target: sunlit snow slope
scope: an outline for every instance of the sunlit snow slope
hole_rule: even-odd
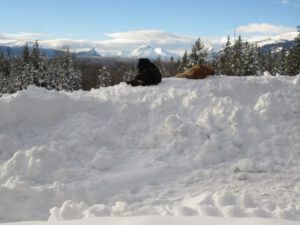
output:
[[[201,80],[193,80],[166,78],[158,86],[144,87],[131,87],[124,83],[111,87],[86,92],[80,91],[71,93],[51,91],[31,86],[28,90],[0,97],[0,222],[31,220],[62,220],[88,218],[96,216],[192,215],[236,217],[270,217],[300,221],[300,75],[295,77],[230,77],[216,76]]]

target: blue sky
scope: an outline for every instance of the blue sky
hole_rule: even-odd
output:
[[[135,31],[160,31],[159,36],[163,33],[174,34],[188,38],[203,37],[210,38],[222,37],[233,34],[234,28],[240,34],[249,34],[245,26],[253,24],[265,24],[282,28],[281,32],[290,31],[300,24],[300,0],[187,0],[178,1],[173,0],[61,0],[0,0],[1,5],[0,22],[0,36],[10,40],[19,38],[36,38],[42,40],[60,39],[80,40],[84,42],[93,41],[108,41],[116,38],[115,34],[119,34],[118,39],[125,33],[132,32],[131,36]],[[261,29],[258,33],[253,26],[252,33],[263,34]],[[272,33],[268,28],[264,28],[268,34]],[[147,32],[142,35],[149,36]],[[274,34],[281,33],[277,30]],[[239,28],[244,26],[244,30]]]

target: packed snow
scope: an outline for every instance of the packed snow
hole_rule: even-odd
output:
[[[300,75],[293,77],[282,76],[244,77],[213,76],[203,80],[192,80],[173,78],[165,78],[158,86],[140,87],[132,87],[122,83],[112,87],[96,89],[89,91],[64,92],[50,91],[32,86],[25,90],[10,95],[5,94],[0,99],[0,222],[48,220],[55,225],[55,221],[80,219],[83,221],[62,224],[125,224],[252,224],[297,224],[300,220]],[[23,222],[22,224],[46,224],[42,222]],[[234,217],[247,217],[238,219]]]

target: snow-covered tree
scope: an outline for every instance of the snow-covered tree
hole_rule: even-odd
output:
[[[98,87],[104,87],[111,86],[112,82],[112,76],[110,72],[106,66],[104,66],[99,70],[98,83]]]
[[[136,69],[135,68],[133,61],[132,63],[129,70],[125,71],[125,72],[122,77],[122,81],[125,81],[123,82],[130,80],[134,78],[134,77],[137,73]]]
[[[179,72],[182,72],[188,69],[189,67],[190,69],[189,60],[188,54],[186,49],[185,51],[181,61],[179,68],[178,67]]]
[[[56,89],[61,90],[65,90],[69,91],[81,89],[82,87],[82,77],[81,72],[77,69],[75,68],[71,54],[69,48],[66,48],[62,57],[60,57],[59,62],[59,68],[57,73],[58,77],[56,78],[57,84],[57,85]],[[53,76],[53,72],[52,70],[52,74]]]
[[[281,50],[275,53],[273,53],[273,59],[275,63],[274,64],[273,70],[272,72],[274,75],[277,74],[283,75],[287,74],[287,51],[284,49]]]
[[[243,64],[243,75],[261,75],[262,73],[262,72],[259,66],[259,60],[258,56],[259,54],[259,50],[257,46],[248,42],[244,42],[246,43],[243,43],[243,53],[244,57]]]
[[[297,26],[298,32],[298,34],[296,38],[295,37],[295,42],[296,42],[294,47],[292,48],[287,56],[287,74],[291,75],[295,75],[300,74],[300,26]]]
[[[192,66],[206,63],[208,54],[208,52],[201,40],[202,39],[198,38],[192,47],[192,49],[191,53],[189,57],[189,61],[191,67]]]
[[[225,46],[225,47],[222,52],[219,53],[218,64],[218,69],[221,74],[228,75],[233,75],[232,65],[233,55],[233,49],[231,43],[229,35]]]
[[[6,70],[5,66],[6,68],[6,57],[1,52],[0,57],[0,97],[3,93],[7,93],[8,91],[8,79]]]
[[[30,59],[30,53],[29,48],[27,42],[23,49],[23,53],[22,56],[23,60],[25,63],[29,63]]]
[[[225,47],[218,58],[218,72],[222,74],[240,76],[261,74],[259,59],[259,52],[258,47],[242,40],[240,35],[237,39],[232,46],[229,36]]]
[[[172,76],[176,74],[176,71],[175,73],[176,69],[176,64],[174,60],[174,57],[172,56],[170,57],[169,68],[169,75]]]
[[[48,89],[67,90],[77,90],[82,88],[82,78],[81,73],[75,66],[69,49],[66,49],[62,56],[52,59],[48,59],[44,53],[41,54],[37,40],[33,45],[31,54],[27,43],[24,47],[22,57],[17,57],[6,54],[9,56],[0,55],[0,93],[12,93],[24,89],[33,84],[37,86],[44,87]]]
[[[155,61],[154,59],[154,63],[158,68],[161,73],[162,77],[166,77],[167,75],[166,69],[162,61],[160,56],[159,55]]]

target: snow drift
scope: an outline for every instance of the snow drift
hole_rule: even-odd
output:
[[[216,76],[201,80],[190,80],[171,78],[164,79],[160,85],[148,87],[130,87],[124,83],[111,87],[94,90],[88,92],[80,91],[71,93],[65,92],[50,91],[32,86],[27,90],[4,96],[0,100],[0,221],[45,220],[69,220],[105,216],[124,216],[155,215],[241,217],[269,217],[300,221],[300,76],[292,77],[230,77]]]

